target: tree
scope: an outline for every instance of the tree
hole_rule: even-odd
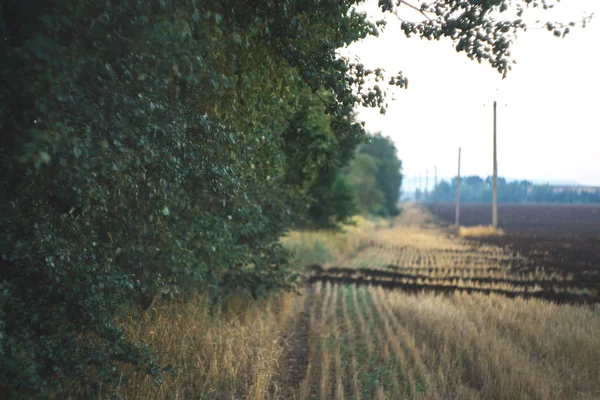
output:
[[[451,184],[444,180],[443,180],[438,184],[437,189],[438,202],[451,202],[452,197],[455,192],[455,187],[450,185]],[[435,188],[434,191],[435,193]]]
[[[298,213],[298,226],[336,229],[342,224],[347,223],[357,211],[354,186],[341,175],[341,169],[346,166],[356,147],[364,140],[359,131],[352,132],[353,116],[348,110],[344,125],[334,123],[326,113],[321,98],[328,97],[326,93],[314,94],[306,91],[290,100],[294,103],[294,112],[283,135],[286,160],[285,181],[299,190],[308,206],[306,214]]]
[[[376,185],[377,180],[376,176],[379,168],[379,160],[367,154],[358,154],[349,167],[348,177],[352,181],[356,188],[358,205],[363,211],[370,212],[375,212],[380,206],[385,204],[385,195]]]
[[[381,133],[377,133],[370,138],[370,142],[360,147],[359,152],[362,154],[367,154],[377,159],[376,184],[377,189],[383,194],[384,199],[383,206],[386,211],[386,215],[393,216],[397,215],[399,212],[397,205],[399,199],[402,180],[402,176],[401,172],[402,164],[398,158],[396,148],[391,138],[382,136]]]
[[[471,0],[467,1],[457,0],[422,2],[406,0],[380,0],[379,4],[382,11],[396,14],[401,22],[401,28],[407,37],[415,35],[430,40],[438,40],[444,37],[451,39],[457,52],[464,52],[470,59],[489,64],[505,77],[511,69],[512,60],[510,48],[518,32],[528,30],[524,17],[530,9],[537,8],[550,9],[560,0],[503,0],[487,1]],[[576,24],[575,22],[547,22],[542,26],[557,37],[565,37]],[[419,22],[402,18],[400,11],[404,8],[419,12],[422,18]],[[591,15],[579,21],[583,27],[590,21]]]
[[[348,178],[339,172],[331,188],[330,201],[327,203],[330,203],[333,210],[333,219],[337,224],[349,223],[351,218],[359,212],[357,201],[357,193],[356,188]]]

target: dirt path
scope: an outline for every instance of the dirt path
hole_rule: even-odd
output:
[[[280,367],[282,374],[282,388],[284,398],[293,398],[306,374],[308,366],[309,356],[310,313],[312,309],[315,299],[313,295],[314,290],[312,285],[307,285],[305,289],[303,310],[296,321],[288,337],[284,338],[287,342],[285,355]]]

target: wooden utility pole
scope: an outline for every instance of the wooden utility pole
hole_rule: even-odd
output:
[[[437,166],[435,166],[434,169],[434,204],[438,205],[437,204],[438,198],[438,191],[437,172]]]
[[[496,114],[497,104],[494,100],[493,107],[493,169],[493,176],[492,201],[493,205],[492,216],[492,224],[494,228],[498,228],[497,200],[497,148],[496,139],[497,135],[496,122]]]
[[[461,149],[459,146],[458,153],[458,169],[457,180],[456,199],[456,203],[455,220],[455,224],[458,228],[459,225],[460,207],[460,182],[461,184],[460,175],[461,153]]]
[[[427,201],[429,201],[429,197],[428,195],[429,191],[428,182],[428,169],[426,169],[425,192],[425,193],[427,196]]]

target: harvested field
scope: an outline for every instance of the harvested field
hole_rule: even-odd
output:
[[[323,270],[322,274],[314,275],[309,278],[309,283],[324,282],[339,284],[350,284],[358,286],[378,286],[388,289],[400,289],[405,292],[416,293],[423,291],[441,294],[452,294],[457,291],[468,293],[500,294],[510,298],[533,298],[549,300],[559,303],[600,303],[600,298],[597,294],[597,289],[593,295],[577,294],[581,289],[568,281],[559,281],[549,280],[538,282],[534,280],[525,281],[521,280],[482,278],[457,278],[453,277],[441,278],[432,278],[425,275],[414,275],[390,273],[385,271],[368,269],[359,270],[338,267]]]
[[[298,393],[298,398],[341,399],[347,398],[370,399],[391,399],[408,398],[431,399],[559,399],[571,398],[594,399],[600,395],[598,376],[600,343],[596,334],[600,326],[598,310],[585,307],[557,305],[546,301],[511,299],[501,296],[456,292],[449,297],[427,293],[411,294],[401,290],[387,290],[381,287],[325,283],[316,283],[315,288],[319,301],[315,303],[309,339],[310,345],[307,373]]]
[[[289,398],[302,399],[600,399],[600,317],[599,288],[597,282],[582,281],[581,275],[550,267],[546,269],[541,261],[536,267],[524,268],[534,262],[524,254],[487,241],[465,239],[430,223],[431,217],[418,207],[409,205],[393,227],[358,232],[352,252],[346,257],[340,256],[326,263],[309,267],[306,329],[307,337],[305,374]]]
[[[539,270],[572,280],[583,290],[597,291],[600,287],[600,205],[501,205],[499,207],[499,224],[505,231],[505,235],[473,237],[469,241],[475,245],[491,245],[514,257],[521,257],[520,261],[512,263],[511,270],[517,273],[535,273]],[[470,225],[478,225],[489,223],[492,206],[480,204],[467,204],[461,206],[461,224]],[[430,204],[429,208],[441,219],[448,222],[454,220],[454,204],[441,204],[436,206]]]

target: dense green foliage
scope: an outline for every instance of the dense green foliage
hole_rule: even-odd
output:
[[[350,116],[355,105],[385,109],[384,92],[377,84],[406,85],[402,75],[390,77],[339,57],[335,50],[376,32],[378,27],[352,8],[359,1],[233,1],[205,2],[198,0],[7,0],[0,3],[0,77],[5,86],[0,93],[0,266],[0,394],[26,398],[47,397],[94,373],[102,380],[116,382],[119,362],[136,364],[160,380],[160,372],[148,350],[128,343],[112,320],[119,309],[147,308],[157,295],[181,298],[200,291],[215,302],[233,291],[245,291],[256,297],[294,282],[287,265],[288,255],[279,243],[280,236],[300,219],[318,221],[325,226],[335,225],[352,214],[353,187],[338,172],[366,135],[361,127]],[[511,30],[523,28],[520,21],[493,21],[491,11],[502,10],[507,1],[446,1],[435,19],[403,24],[404,31],[431,38],[453,37],[457,50],[489,63],[503,73],[508,69]],[[392,5],[383,0],[381,9],[388,11]]]
[[[351,182],[355,185],[357,194],[357,201],[358,205],[362,211],[373,213],[377,210],[379,206],[384,204],[385,200],[384,196],[380,189],[376,186],[376,177],[379,166],[379,161],[373,157],[366,154],[359,154],[350,165],[348,169],[348,176]]]
[[[305,210],[296,210],[297,226],[315,228],[336,228],[345,223],[357,212],[354,189],[341,173],[341,168],[347,164],[353,155],[353,151],[364,139],[363,135],[349,130],[345,121],[351,121],[353,117],[349,109],[344,114],[343,123],[333,122],[326,112],[322,99],[328,95],[302,93],[293,98],[294,112],[283,135],[286,160],[285,182],[298,189],[306,205]]]
[[[371,137],[369,143],[362,146],[359,151],[361,154],[365,154],[377,159],[377,170],[375,176],[375,186],[383,194],[383,206],[381,209],[384,215],[391,216],[396,216],[399,212],[397,206],[400,194],[400,190],[402,183],[402,164],[397,155],[397,150],[391,138],[382,136],[379,132]]]
[[[402,164],[397,155],[397,149],[390,138],[377,133],[369,138],[369,142],[359,147],[357,156],[346,170],[349,179],[356,187],[358,205],[361,210],[368,213],[385,217],[399,215],[398,203],[402,181]]]
[[[529,181],[508,181],[504,178],[498,177],[498,202],[503,203],[600,203],[600,189],[594,190],[564,187],[556,187],[549,185],[536,185]],[[461,177],[461,202],[470,203],[492,203],[492,177],[484,179],[478,176]],[[442,202],[454,202],[456,194],[456,178],[452,182],[442,181],[437,185],[437,201]],[[423,200],[431,202],[435,200],[435,189],[422,197]]]
[[[294,282],[279,237],[291,226],[323,170],[339,164],[365,136],[361,126],[346,117],[354,103],[384,107],[381,95],[365,86],[353,92],[349,78],[372,74],[364,71],[348,75],[350,66],[335,57],[335,49],[377,30],[343,3],[315,13],[309,4],[256,6],[221,3],[217,6],[188,1],[124,2],[22,2],[3,3],[0,27],[5,38],[0,73],[9,86],[0,99],[1,142],[2,290],[0,386],[15,393],[46,395],[61,390],[66,379],[80,378],[94,369],[105,380],[117,378],[116,361],[138,363],[157,376],[159,372],[145,350],[128,344],[112,321],[120,305],[148,307],[156,295],[184,296],[200,291],[215,301],[232,292],[246,291],[256,297]],[[334,176],[328,183],[334,203],[346,195]],[[311,89],[328,94],[318,105],[310,93]]]

